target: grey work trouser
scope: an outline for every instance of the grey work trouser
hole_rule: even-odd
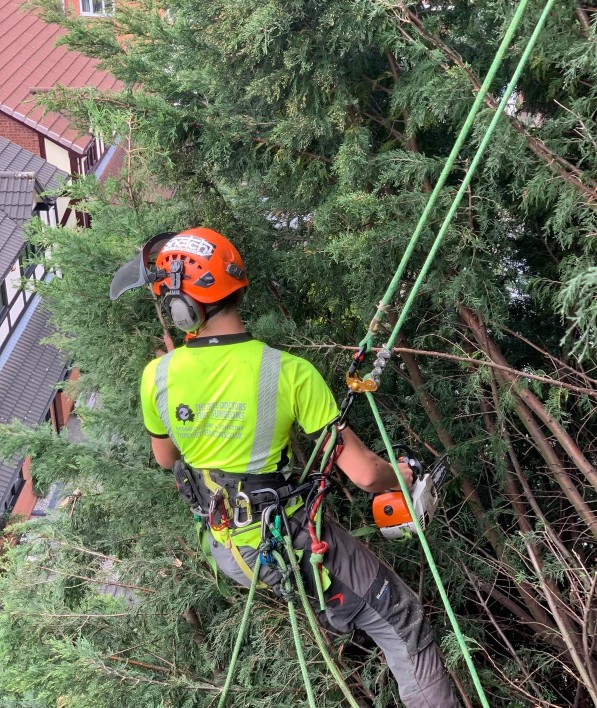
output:
[[[416,596],[400,578],[359,541],[331,519],[326,518],[323,528],[323,539],[330,545],[323,564],[329,570],[332,583],[324,593],[326,602],[325,622],[341,633],[349,632],[357,628],[367,633],[383,652],[389,667],[397,681],[401,700],[407,708],[456,708],[461,705],[455,695],[443,667],[422,607]],[[304,581],[308,592],[313,593],[311,565],[309,561],[309,537],[304,523],[305,513],[303,508],[289,520],[294,548],[306,550],[301,563]],[[248,587],[251,582],[237,564],[230,551],[210,538],[213,556],[222,572],[237,582]],[[280,572],[263,565],[260,572],[261,580],[272,587],[280,582]],[[254,568],[258,551],[249,547],[238,547],[249,567]]]

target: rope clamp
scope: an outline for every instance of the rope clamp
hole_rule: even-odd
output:
[[[370,378],[362,379],[357,372],[352,377],[349,371],[346,375],[346,381],[350,391],[354,393],[373,392],[377,390],[378,384],[372,379]]]
[[[388,362],[392,356],[392,352],[390,348],[388,348],[387,344],[384,344],[379,352],[370,375],[376,385],[376,389],[379,384],[382,375]]]

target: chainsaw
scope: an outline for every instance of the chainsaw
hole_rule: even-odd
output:
[[[447,455],[437,460],[429,470],[425,472],[421,463],[414,455],[411,449],[404,445],[393,445],[394,450],[405,453],[398,457],[398,461],[408,464],[413,471],[414,482],[410,492],[413,507],[422,529],[426,529],[433,517],[438,504],[438,493],[450,469],[450,459]],[[402,491],[393,491],[380,494],[373,497],[372,509],[375,522],[385,538],[396,540],[406,539],[417,532]]]

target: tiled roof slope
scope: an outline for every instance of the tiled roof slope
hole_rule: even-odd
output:
[[[119,90],[123,85],[107,72],[99,69],[97,60],[84,57],[80,53],[67,50],[64,46],[55,47],[55,41],[66,33],[58,25],[49,25],[42,21],[34,10],[22,11],[24,0],[0,0],[0,110],[64,146],[80,154],[84,153],[91,139],[90,135],[81,136],[66,117],[56,113],[43,114],[42,108],[36,106],[32,89],[39,92],[59,84],[70,87],[92,86],[102,90]]]
[[[52,165],[45,160],[3,137],[0,135],[0,171],[29,172],[34,172],[38,183],[43,191],[54,190],[58,188],[62,182],[70,176],[67,173]]]
[[[8,172],[0,171],[0,212],[4,212],[8,217],[20,225],[30,218],[35,204],[35,174],[31,172]]]
[[[55,391],[55,384],[63,378],[65,371],[65,358],[53,346],[39,344],[42,339],[52,334],[53,330],[38,298],[38,302],[31,305],[33,311],[16,344],[0,369],[0,423],[6,423],[16,418],[30,426],[38,424],[44,420]],[[12,463],[0,463],[0,510],[4,509],[4,503],[10,495],[10,491],[19,470],[20,460]]]
[[[19,225],[5,213],[0,210],[0,282],[4,279],[15,261],[24,244]]]
[[[24,244],[19,226],[32,216],[35,191],[40,192],[56,189],[60,186],[59,181],[68,178],[67,174],[26,150],[0,136],[0,281],[6,277]]]

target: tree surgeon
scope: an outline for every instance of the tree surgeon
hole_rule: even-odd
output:
[[[288,468],[291,457],[290,428],[296,422],[308,436],[315,436],[338,415],[337,404],[322,377],[309,362],[251,338],[237,312],[240,300],[249,283],[240,254],[225,237],[208,228],[194,228],[178,233],[162,234],[150,240],[136,259],[119,270],[112,281],[111,296],[114,300],[127,289],[149,283],[176,327],[186,332],[186,344],[147,364],[142,377],[141,397],[144,420],[158,465],[174,470],[179,488],[208,533],[210,549],[220,571],[239,583],[249,587],[261,539],[260,516],[268,502],[251,493],[266,487],[274,489],[284,505],[293,544],[301,556],[301,570],[307,589],[313,591],[309,559],[311,548],[302,497],[296,495]],[[408,708],[450,708],[460,705],[444,670],[420,601],[398,576],[359,541],[327,516],[321,537],[328,547],[324,560],[325,622],[340,632],[362,629],[381,649],[398,684],[401,699]],[[335,463],[348,478],[366,492],[380,492],[397,485],[392,466],[369,450],[347,426],[342,432],[343,450]],[[262,565],[259,581],[275,589],[282,579],[278,569]],[[403,463],[399,469],[408,485],[412,484],[412,469]]]

